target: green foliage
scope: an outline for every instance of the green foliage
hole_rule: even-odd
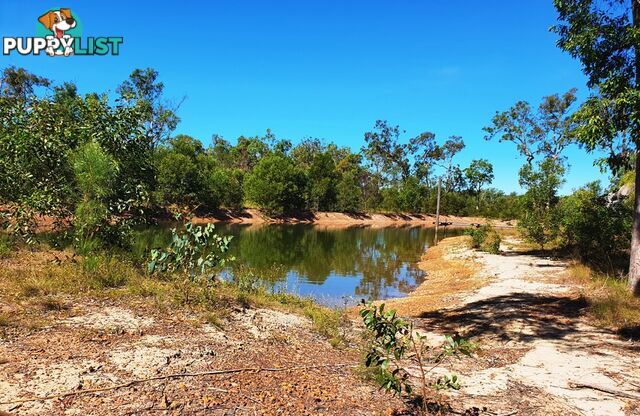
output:
[[[269,215],[280,215],[290,211],[302,209],[304,205],[304,197],[306,186],[306,179],[304,173],[292,163],[290,159],[280,154],[272,154],[261,159],[255,167],[247,176],[245,180],[245,190],[248,199],[256,203]]]
[[[288,140],[279,139],[269,130],[262,136],[248,137],[240,136],[234,144],[217,135],[213,135],[211,147],[207,148],[197,139],[184,135],[170,136],[179,118],[163,97],[164,87],[154,69],[137,69],[116,89],[114,97],[103,92],[80,96],[74,84],[51,85],[50,81],[21,69],[10,67],[3,71],[0,96],[0,172],[0,200],[5,208],[3,227],[32,241],[38,214],[64,220],[75,213],[94,223],[108,215],[112,223],[128,218],[142,219],[152,204],[205,211],[220,208],[241,209],[245,201],[256,205],[271,216],[302,210],[334,210],[357,213],[365,210],[422,213],[435,211],[435,193],[436,175],[444,178],[442,212],[447,214],[513,217],[512,204],[493,204],[493,199],[505,197],[469,185],[461,167],[454,164],[453,159],[465,147],[461,137],[452,136],[440,144],[433,133],[424,132],[403,143],[401,128],[378,120],[373,129],[365,134],[366,145],[362,156],[347,149],[309,137],[293,148]],[[71,158],[86,143],[96,143],[117,165],[114,190],[107,196],[89,197],[90,203],[76,197],[78,185]]]
[[[537,169],[530,165],[525,165],[520,171],[520,184],[527,190],[522,200],[523,210],[518,225],[524,236],[529,240],[538,244],[541,248],[557,238],[560,224],[560,212],[558,208],[559,199],[557,192],[563,182],[564,168],[557,160],[547,158],[538,164]]]
[[[337,194],[336,188],[338,177],[334,160],[329,153],[317,153],[314,158],[309,168],[307,177],[308,181],[308,190],[309,196],[308,207],[313,210],[328,211],[335,209]]]
[[[85,97],[79,96],[74,84],[66,83],[45,91],[40,87],[51,86],[49,81],[20,69],[10,67],[3,70],[0,97],[0,165],[0,200],[8,204],[10,230],[29,239],[33,236],[36,215],[47,215],[56,218],[69,217],[79,200],[75,196],[76,181],[72,158],[78,148],[88,143],[97,143],[118,165],[117,179],[118,193],[110,195],[108,202],[127,201],[128,207],[133,207],[153,184],[153,173],[150,162],[153,143],[147,135],[149,125],[145,123],[145,117],[139,106],[120,105],[112,107],[108,95],[89,94]]]
[[[75,229],[77,241],[87,249],[86,242],[95,239],[105,239],[111,226],[110,221],[110,212],[107,205],[107,198],[111,196],[114,191],[114,181],[117,175],[118,169],[116,161],[102,149],[98,143],[92,141],[80,147],[72,157],[73,169],[76,183],[81,195],[81,199],[76,206],[73,222]]]
[[[345,172],[341,177],[336,186],[336,210],[344,212],[360,212],[363,207],[363,200],[362,191],[357,174],[353,172]]]
[[[503,112],[496,112],[491,125],[482,129],[487,133],[484,139],[489,140],[498,136],[500,141],[507,141],[515,143],[518,151],[526,160],[528,165],[532,164],[537,155],[559,161],[563,159],[562,153],[571,141],[569,132],[571,124],[570,108],[576,100],[576,89],[572,89],[561,96],[557,94],[545,97],[535,112],[527,101],[519,101],[508,110]]]
[[[433,383],[427,382],[427,377],[430,372],[450,357],[470,356],[476,345],[465,340],[456,335],[455,337],[447,336],[444,346],[437,351],[426,343],[426,337],[413,330],[412,324],[397,316],[395,311],[385,311],[384,304],[378,306],[362,301],[362,308],[360,314],[370,338],[366,351],[364,365],[373,371],[374,380],[384,389],[398,395],[411,396],[418,386],[420,390],[423,406],[426,402],[428,386],[438,389],[445,388],[459,388],[459,381],[456,375],[438,379]],[[410,375],[406,368],[407,363],[417,365],[420,371],[420,383],[416,387],[410,380]]]
[[[633,208],[631,198],[611,202],[596,181],[588,185],[561,199],[559,207],[561,214],[561,238],[563,245],[573,250],[583,261],[615,269],[627,256],[627,251],[630,245],[631,225]]]
[[[581,61],[591,94],[572,117],[571,136],[589,151],[600,150],[607,156],[600,161],[601,166],[608,166],[615,175],[627,170],[640,169],[640,161],[637,157],[640,141],[640,68],[640,6],[636,1],[616,0],[609,2],[599,2],[592,0],[553,0],[559,15],[559,23],[551,29],[559,35],[557,44],[562,49]],[[629,286],[636,295],[640,295],[640,251],[638,247],[640,235],[634,230],[630,254],[628,280]],[[634,225],[632,229],[637,230],[640,218],[636,209],[633,215]],[[635,188],[639,188],[640,184],[635,183]]]
[[[455,390],[459,390],[461,386],[457,374],[452,374],[450,375],[445,375],[441,377],[437,378],[433,386],[437,390],[448,390],[452,389]]]
[[[225,257],[232,236],[220,236],[214,232],[215,227],[211,224],[200,226],[187,222],[184,227],[184,232],[178,232],[176,228],[172,228],[172,237],[170,245],[165,249],[152,249],[148,266],[149,273],[162,272],[185,274],[191,281],[206,277],[208,281],[213,279],[212,271],[235,259]]]
[[[465,234],[471,236],[471,247],[483,251],[493,254],[498,254],[500,250],[501,238],[497,231],[491,225],[487,224],[476,228],[470,228],[465,230]]]
[[[117,164],[113,157],[107,154],[97,142],[89,142],[78,149],[76,153],[73,157],[73,170],[77,185],[82,195],[83,199],[92,200],[104,199],[112,194],[114,182],[118,169]]]
[[[479,160],[473,160],[468,168],[464,169],[464,174],[468,182],[470,190],[479,197],[482,187],[491,183],[494,179],[493,168],[492,164],[483,158]]]

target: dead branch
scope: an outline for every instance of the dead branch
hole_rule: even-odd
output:
[[[223,370],[214,370],[201,372],[187,373],[178,373],[133,380],[123,383],[106,387],[72,391],[40,397],[35,397],[20,399],[4,402],[0,402],[0,405],[5,405],[55,399],[114,390],[130,387],[130,386],[152,381],[191,377],[199,377],[212,375],[229,374],[245,372],[272,372],[295,371],[309,369],[325,368],[329,367],[333,368],[346,367],[356,367],[352,364],[337,364],[333,365],[330,364],[326,365],[315,365],[279,368],[267,368],[251,367]]]
[[[568,386],[574,389],[586,388],[610,394],[615,396],[627,398],[629,399],[640,400],[640,395],[635,394],[627,392],[621,391],[616,390],[602,386],[592,384],[576,383],[568,382]]]

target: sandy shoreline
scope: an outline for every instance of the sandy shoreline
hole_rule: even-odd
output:
[[[328,212],[302,213],[294,215],[273,217],[265,216],[257,209],[246,209],[241,211],[222,210],[202,216],[195,216],[192,221],[196,223],[209,223],[222,222],[252,224],[310,224],[328,226],[344,227],[361,225],[368,226],[377,226],[381,227],[410,225],[435,226],[435,216],[427,214],[366,213],[350,213]],[[475,224],[483,224],[489,222],[498,227],[514,227],[514,221],[490,220],[478,217],[463,217],[440,215],[440,222],[453,227],[465,227]]]

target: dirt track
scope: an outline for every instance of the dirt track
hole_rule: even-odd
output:
[[[613,332],[591,326],[577,287],[572,286],[565,277],[568,263],[515,251],[508,240],[501,255],[479,253],[454,245],[446,253],[450,260],[472,263],[479,267],[476,277],[487,282],[483,287],[455,298],[450,306],[439,310],[417,312],[416,323],[434,339],[456,331],[479,342],[481,350],[477,358],[458,362],[442,372],[454,371],[461,375],[463,382],[462,390],[448,394],[456,402],[488,408],[505,414],[538,415],[637,415],[640,411],[640,343],[622,339]],[[422,291],[429,291],[428,278]],[[610,390],[619,394],[606,393],[600,390]],[[637,398],[620,397],[626,394]]]

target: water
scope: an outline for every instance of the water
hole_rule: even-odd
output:
[[[404,296],[413,290],[424,280],[425,274],[416,264],[427,247],[433,243],[434,229],[421,227],[397,227],[381,228],[359,227],[330,229],[309,225],[265,225],[215,224],[218,234],[233,235],[229,254],[236,257],[235,268],[242,267],[245,272],[249,271],[264,278],[273,290],[283,290],[303,296],[309,296],[324,304],[331,305],[353,305],[363,298],[373,300]],[[135,250],[141,253],[149,247],[158,247],[166,244],[170,236],[169,227],[144,230],[139,236]],[[460,235],[462,230],[445,230],[446,235]],[[228,276],[234,271],[229,269],[223,273]]]

